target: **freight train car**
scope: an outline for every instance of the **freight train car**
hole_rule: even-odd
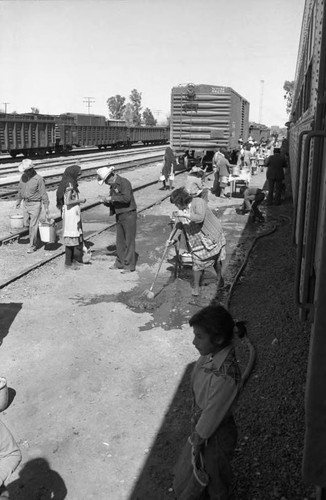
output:
[[[18,154],[28,155],[39,154],[43,155],[55,149],[55,117],[49,115],[25,114],[8,114],[0,113],[0,152],[9,152],[13,158]]]
[[[130,133],[125,123],[121,124],[116,121],[111,121],[100,115],[88,115],[72,113],[65,113],[56,117],[56,142],[57,150],[70,150],[72,146],[79,147],[98,147],[99,149],[114,148],[112,149],[131,145],[130,137]]]
[[[270,133],[271,129],[264,125],[262,124],[258,124],[254,123],[249,126],[249,134],[253,141],[259,144],[265,143],[269,142],[270,138]]]
[[[246,141],[248,137],[249,120],[249,102],[231,88],[227,87],[200,84],[199,85],[190,84],[183,86],[173,87],[171,95],[171,123],[170,142],[177,155],[182,156],[187,155],[189,151],[207,151],[211,157],[216,149],[222,147],[228,150],[237,149],[239,139]]]
[[[64,153],[69,151],[74,147],[98,147],[99,149],[129,147],[136,142],[141,142],[146,145],[165,144],[169,139],[169,129],[165,127],[149,127],[145,126],[133,127],[128,127],[124,121],[118,120],[107,120],[104,116],[73,113],[67,113],[56,116],[51,116],[31,113],[29,114],[0,114],[0,152],[9,152],[13,158],[18,154],[23,154],[24,156],[43,155],[47,153]]]
[[[306,428],[303,467],[303,475],[306,482],[316,485],[318,499],[326,499],[326,318],[325,310],[326,298],[326,119],[326,10],[324,0],[306,0],[304,10],[296,71],[292,108],[289,123],[289,151],[294,210],[293,225],[293,238],[297,248],[295,292],[302,320],[311,322],[310,352],[309,356],[306,389]]]

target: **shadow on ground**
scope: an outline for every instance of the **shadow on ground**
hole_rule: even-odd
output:
[[[20,311],[22,307],[22,303],[16,303],[13,302],[9,303],[4,303],[0,304],[0,345],[9,332],[9,330],[17,315]]]
[[[172,490],[173,473],[173,469],[181,449],[190,433],[191,401],[190,378],[194,363],[190,363],[186,368],[174,396],[170,406],[163,417],[163,421],[149,454],[131,494],[128,500],[162,500],[174,498],[174,494]]]
[[[44,458],[37,458],[27,462],[22,468],[19,473],[19,478],[7,486],[8,491],[11,499],[18,500],[64,500],[67,496],[67,490],[64,481],[58,473],[50,468],[49,463]]]

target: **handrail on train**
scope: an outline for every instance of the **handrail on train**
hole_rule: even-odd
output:
[[[301,159],[303,144],[303,139],[305,135],[312,131],[310,130],[303,130],[299,135],[298,141],[299,141],[298,147],[297,158],[297,172],[296,179],[295,188],[294,192],[296,196],[293,196],[293,216],[292,237],[292,241],[295,246],[296,243],[295,238],[296,232],[297,212],[299,187],[301,171]]]
[[[309,214],[308,213],[309,219],[307,238],[307,243],[305,255],[306,262],[305,267],[303,285],[302,302],[300,296],[300,290],[303,250],[304,224],[304,218],[306,206],[307,183],[308,177],[308,171],[311,139],[315,137],[326,137],[326,132],[321,130],[316,130],[308,133],[306,137],[303,164],[303,174],[304,176],[302,185],[303,189],[303,193],[301,197],[301,204],[299,214],[299,228],[296,265],[295,280],[295,298],[297,303],[300,308],[307,307],[307,302],[308,288],[307,284],[308,280],[308,273],[309,273],[312,260],[312,246],[314,242],[311,237],[313,222],[313,218],[314,214],[312,209],[315,205],[314,203],[310,203]],[[311,172],[311,185],[310,198],[314,201],[319,186],[317,183],[317,165],[313,161]]]

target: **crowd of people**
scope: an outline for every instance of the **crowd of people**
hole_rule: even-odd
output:
[[[232,498],[232,481],[231,460],[236,446],[237,432],[232,411],[241,387],[241,375],[234,351],[233,336],[236,331],[240,336],[246,333],[245,324],[235,321],[225,308],[213,300],[211,304],[198,311],[190,320],[194,336],[193,343],[200,356],[195,365],[192,377],[193,411],[191,418],[191,432],[175,469],[174,489],[177,498],[225,499]],[[205,170],[199,162],[190,169],[183,188],[173,189],[174,173],[178,165],[172,148],[168,147],[165,153],[161,177],[164,189],[173,190],[169,200],[178,209],[173,212],[174,230],[166,243],[168,247],[179,244],[183,236],[192,258],[193,284],[192,295],[200,296],[200,285],[205,269],[212,268],[216,274],[217,290],[224,286],[222,263],[226,255],[226,241],[221,222],[208,205],[208,191],[203,182]],[[126,273],[136,271],[136,253],[135,248],[137,221],[137,208],[130,181],[116,173],[114,166],[108,165],[97,170],[97,183],[109,186],[109,194],[98,198],[116,218],[116,259],[111,268]],[[86,203],[86,199],[80,197],[78,182],[82,172],[81,165],[77,162],[65,170],[56,193],[57,208],[61,211],[63,223],[63,239],[65,247],[65,269],[78,269],[83,262],[83,231],[80,205]],[[22,172],[17,203],[17,208],[23,202],[26,222],[29,226],[30,246],[28,252],[36,251],[38,244],[37,228],[43,204],[46,216],[49,216],[49,201],[43,178],[36,173],[32,160],[24,159],[18,169]],[[11,434],[0,421],[0,498],[7,496],[4,484],[21,461],[21,454]],[[212,193],[223,198],[231,170],[235,165],[250,166],[250,156],[240,149],[231,164],[224,150],[220,149],[215,152],[213,159],[214,181]],[[266,159],[268,190],[267,203],[279,204],[286,160],[275,147],[274,153]],[[263,190],[246,186],[244,190],[244,211],[252,211],[258,221],[263,222],[263,217],[258,207],[265,197]],[[194,471],[201,476],[201,481],[194,481]]]

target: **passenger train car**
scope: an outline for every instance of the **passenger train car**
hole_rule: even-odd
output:
[[[128,147],[137,142],[141,142],[145,145],[166,144],[169,139],[169,129],[165,127],[150,127],[146,126],[128,127],[124,121],[118,120],[107,120],[104,116],[87,114],[67,113],[56,116],[49,115],[26,113],[28,114],[0,114],[0,152],[7,152],[13,157],[19,154],[26,156],[41,155],[48,153],[62,153],[70,151],[74,147],[98,147],[99,149]]]
[[[324,0],[306,0],[304,10],[297,62],[292,108],[288,127],[289,153],[294,206],[293,229],[293,237],[297,250],[295,293],[302,320],[311,322],[310,351],[309,355],[306,390],[306,428],[303,465],[303,478],[307,482],[317,486],[317,498],[326,500],[326,315],[325,311],[326,301],[326,57],[326,9]]]

